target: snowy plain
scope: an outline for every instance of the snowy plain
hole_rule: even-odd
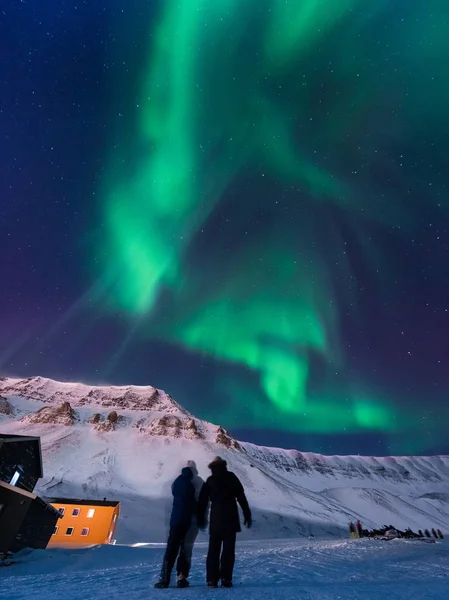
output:
[[[431,544],[401,540],[386,541],[362,540],[299,539],[245,542],[238,542],[233,589],[208,589],[204,582],[206,545],[203,541],[195,545],[190,588],[183,590],[172,588],[165,590],[152,589],[157,579],[164,548],[159,544],[136,547],[124,546],[105,546],[74,550],[23,551],[16,556],[17,563],[0,569],[0,598],[7,600],[99,600],[144,600],[148,598],[181,599],[191,598],[205,600],[226,596],[238,600],[376,600],[384,597],[390,600],[447,600],[449,596],[449,546],[445,541]]]

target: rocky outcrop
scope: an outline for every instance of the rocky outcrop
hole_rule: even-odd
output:
[[[139,430],[139,432],[144,433],[146,429],[147,421],[147,419],[145,418],[141,418],[132,425],[133,428],[135,428]]]
[[[219,426],[217,429],[215,443],[225,446],[227,448],[233,448],[237,450],[241,450],[242,449],[239,443],[229,435],[227,431],[223,428]]]
[[[12,415],[14,414],[14,410],[12,406],[7,400],[7,399],[2,396],[0,396],[0,415]]]
[[[119,417],[118,413],[115,411],[113,411],[108,415],[107,420],[110,421],[112,423],[117,424]]]
[[[115,431],[118,427],[126,425],[127,419],[116,412],[118,411],[111,411],[107,416],[105,420],[101,420],[101,415],[98,413],[93,416],[93,418],[99,418],[95,421],[96,423],[94,429],[98,431]]]
[[[322,459],[322,457],[318,455],[312,456],[310,461],[311,463],[312,470],[317,472],[323,475],[332,475],[332,469],[330,465],[326,463],[326,461]]]
[[[152,435],[163,436],[167,436],[175,438],[181,437],[182,422],[180,418],[175,416],[164,415],[163,417],[152,420],[146,429],[146,431]]]
[[[164,415],[162,417],[148,421],[144,419],[139,420],[135,425],[141,433],[146,433],[155,436],[161,436],[169,438],[182,438],[194,440],[204,439],[203,433],[201,432],[195,419],[188,419],[182,418],[172,415]]]
[[[70,426],[74,425],[78,418],[75,412],[72,408],[69,402],[64,402],[59,406],[52,406],[44,407],[32,414],[25,416],[21,420],[29,423],[50,424]]]
[[[103,420],[103,418],[101,414],[99,413],[95,413],[88,421],[89,424],[98,424],[99,422]]]
[[[86,397],[79,400],[79,405],[82,406],[95,403],[107,408],[111,407],[123,409],[140,410],[147,410],[157,406],[158,402],[162,400],[159,390],[152,388],[150,392],[145,395],[140,394],[130,389],[119,395],[106,394],[104,388],[93,388],[87,393]]]

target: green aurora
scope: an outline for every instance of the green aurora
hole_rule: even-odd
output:
[[[341,223],[358,238],[360,253],[370,265],[384,264],[381,249],[372,246],[363,229],[365,223],[382,228],[400,223],[404,233],[412,232],[419,218],[405,205],[406,186],[423,186],[419,168],[402,175],[400,164],[393,165],[398,184],[390,188],[385,174],[380,171],[380,156],[395,151],[399,138],[415,139],[441,122],[448,124],[449,89],[447,72],[435,67],[448,61],[446,4],[439,0],[400,2],[353,0],[293,0],[164,0],[148,33],[147,59],[141,74],[135,121],[124,145],[117,148],[103,182],[103,232],[100,267],[109,309],[127,313],[143,334],[245,369],[258,378],[258,390],[233,378],[217,383],[227,400],[208,409],[208,416],[244,426],[270,427],[300,432],[349,432],[376,430],[393,433],[420,428],[422,417],[396,409],[380,392],[366,392],[361,382],[335,376],[345,371],[345,353],[340,340],[339,310],[356,310],[354,274],[346,253]],[[245,181],[238,200],[239,224],[227,224],[226,205],[239,182]],[[448,210],[441,182],[437,181],[422,201]],[[318,358],[327,373],[317,385],[311,381],[311,363]],[[223,214],[223,227],[204,245],[201,240]],[[345,285],[337,285],[333,265],[337,259]],[[245,232],[263,213],[257,235]],[[192,267],[191,254],[199,255],[198,267]],[[394,115],[401,112],[400,131]],[[388,285],[378,282],[386,295]]]

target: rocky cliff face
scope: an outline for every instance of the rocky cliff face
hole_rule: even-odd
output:
[[[149,419],[143,418],[136,422],[134,426],[140,433],[155,436],[174,438],[181,438],[193,440],[200,440],[205,439],[205,435],[201,430],[196,420],[192,418],[185,418],[173,415],[164,415],[154,419]]]
[[[233,439],[225,429],[219,426],[216,433],[215,443],[225,446],[227,448],[232,448],[238,450],[242,450],[241,445],[234,439]]]
[[[79,408],[92,405],[100,406],[104,408],[140,411],[152,411],[170,413],[181,413],[187,416],[190,414],[178,404],[165,392],[151,386],[90,386],[80,383],[63,383],[40,377],[34,377],[23,379],[4,378],[0,379],[0,393],[4,396],[14,396],[32,399],[51,404],[69,402],[73,408]]]
[[[57,425],[72,426],[79,420],[74,410],[73,410],[69,402],[63,402],[60,406],[54,406],[44,407],[33,413],[24,416],[21,420],[26,423],[41,424],[52,424]]]
[[[0,396],[0,414],[7,415],[12,415],[14,412],[12,405],[7,401],[7,399],[2,396]]]
[[[79,383],[62,383],[39,377],[15,380],[7,378],[0,379],[0,393],[33,400],[47,405],[36,411],[32,405],[30,413],[21,417],[25,423],[72,426],[85,422],[95,431],[106,433],[129,427],[143,435],[176,439],[209,441],[231,449],[241,450],[240,444],[224,429],[196,419],[164,392],[150,386],[127,386],[123,387],[111,386],[89,386]],[[92,412],[88,413],[87,408],[92,408]],[[9,410],[5,403],[4,410]]]

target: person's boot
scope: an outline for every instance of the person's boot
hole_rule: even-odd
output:
[[[218,588],[218,583],[214,581],[208,581],[207,584],[208,587],[214,588]]]
[[[171,575],[171,569],[169,569],[168,564],[164,557],[161,570],[160,575],[159,581],[154,585],[154,588],[161,589],[168,588],[169,586]]]
[[[222,579],[222,581],[221,586],[227,588],[231,588],[233,585],[232,580]]]
[[[179,575],[178,578],[177,583],[177,587],[180,588],[186,588],[190,586],[188,579],[182,575]]]

